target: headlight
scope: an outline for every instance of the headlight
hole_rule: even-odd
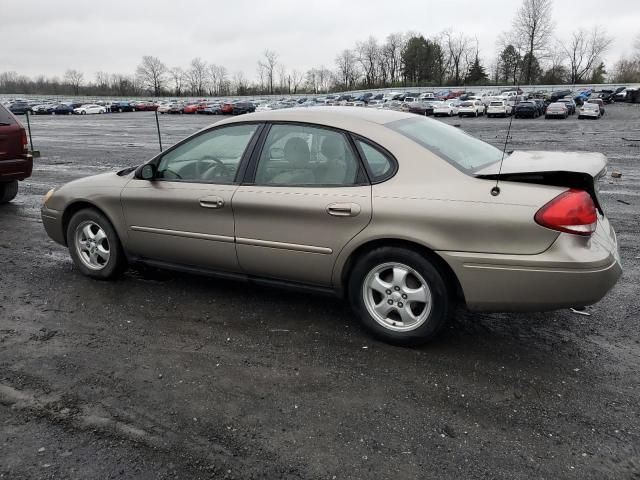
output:
[[[55,188],[53,188],[47,192],[43,198],[43,204],[46,205],[48,201],[51,197],[55,191]]]

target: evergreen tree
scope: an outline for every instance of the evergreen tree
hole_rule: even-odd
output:
[[[466,84],[474,84],[476,85],[485,83],[489,80],[484,67],[481,63],[477,54],[474,61],[470,67],[466,79]]]

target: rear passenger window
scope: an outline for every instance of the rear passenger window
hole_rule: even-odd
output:
[[[378,149],[367,143],[356,139],[357,146],[358,145],[369,168],[370,173],[372,177],[371,181],[375,183],[383,181],[390,177],[393,173],[393,169],[394,165],[392,160],[384,153]]]
[[[5,125],[11,125],[15,124],[15,120],[13,116],[4,106],[0,105],[0,125],[4,124]]]

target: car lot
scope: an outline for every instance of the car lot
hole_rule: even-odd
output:
[[[640,357],[637,286],[640,279],[639,217],[640,141],[636,125],[640,116],[638,105],[616,104],[598,121],[513,119],[508,149],[547,149],[601,151],[609,157],[611,169],[623,173],[619,179],[608,176],[600,188],[606,211],[618,234],[625,273],[617,286],[602,302],[588,309],[589,317],[572,313],[473,315],[461,312],[439,342],[419,349],[396,348],[371,340],[341,303],[331,299],[155,270],[133,271],[117,283],[90,282],[74,270],[67,252],[47,239],[39,220],[40,197],[51,187],[75,178],[140,163],[158,151],[154,113],[31,118],[35,147],[43,153],[14,203],[0,208],[0,426],[0,478],[318,478],[632,478],[640,474],[640,422],[637,415]],[[510,119],[456,118],[443,120],[502,148]],[[209,116],[162,116],[163,144],[168,145],[212,122]]]

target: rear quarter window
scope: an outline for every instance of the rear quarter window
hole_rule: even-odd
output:
[[[356,144],[360,152],[362,157],[367,165],[370,177],[372,183],[379,183],[392,177],[396,171],[395,162],[387,153],[365,141],[359,139],[355,139]]]
[[[0,125],[13,125],[17,123],[14,116],[2,105],[0,103]]]

